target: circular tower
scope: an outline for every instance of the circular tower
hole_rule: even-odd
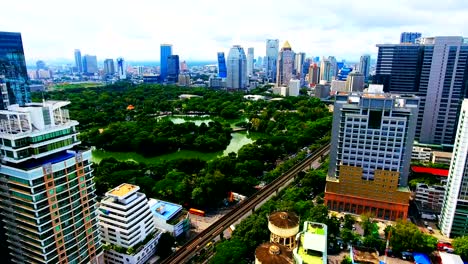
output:
[[[295,237],[299,230],[299,217],[295,213],[289,212],[277,212],[270,215],[268,219],[268,228],[271,233],[270,238],[270,242],[277,243],[285,246],[290,249],[295,248],[296,244]]]
[[[292,251],[288,250],[288,248],[282,245],[274,243],[267,243],[262,244],[258,246],[255,252],[255,264],[294,264],[292,257]]]

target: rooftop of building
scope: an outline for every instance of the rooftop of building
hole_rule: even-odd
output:
[[[176,217],[181,210],[182,212],[182,206],[177,204],[172,203],[165,201],[153,199],[149,199],[149,202],[148,202],[150,209],[154,216],[161,218],[166,221],[167,221],[171,220],[175,215]]]
[[[256,259],[262,263],[275,264],[290,264],[294,263],[292,259],[292,252],[282,245],[274,243],[264,243],[257,247],[255,251],[255,255]]]
[[[437,151],[433,151],[432,153],[435,157],[436,156],[440,158],[447,158],[451,159],[452,157],[452,152]]]
[[[369,264],[379,264],[380,261],[378,257],[379,256],[378,252],[374,249],[362,247],[353,246],[350,250],[350,254],[352,258],[354,263]]]
[[[124,183],[107,192],[106,193],[105,195],[108,196],[122,199],[136,192],[140,189],[139,186],[134,185],[126,183]]]
[[[327,230],[326,225],[319,223],[305,221],[303,231],[298,234],[299,240],[298,247],[294,250],[294,254],[299,256],[302,259],[303,263],[312,264],[324,264],[324,257],[326,260],[327,257],[325,253],[327,249]]]
[[[299,225],[299,218],[295,213],[291,212],[275,212],[270,215],[268,219],[274,226],[282,228],[291,228],[295,227]]]
[[[421,173],[430,174],[436,176],[444,177],[448,177],[449,171],[450,170],[445,169],[431,168],[419,166],[411,166],[411,170],[416,173]]]

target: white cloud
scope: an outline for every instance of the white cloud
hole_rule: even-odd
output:
[[[234,44],[255,48],[256,56],[265,54],[265,38],[278,38],[282,44],[285,40],[289,41],[296,52],[302,51],[314,56],[324,56],[333,55],[340,59],[356,60],[362,53],[369,53],[375,56],[377,43],[397,43],[401,31],[418,31],[428,36],[445,35],[468,35],[468,29],[465,22],[468,15],[468,4],[465,0],[453,1],[418,0],[354,1],[322,0],[291,0],[287,1],[271,0],[239,0],[235,1],[215,0],[133,0],[92,0],[71,1],[47,0],[42,1],[28,0],[18,0],[2,3],[2,16],[0,16],[0,30],[22,32],[26,57],[30,61],[42,59],[66,58],[72,60],[74,48],[80,48],[83,54],[96,54],[100,60],[122,56],[129,60],[159,61],[159,44],[164,43],[173,43],[174,54],[179,54],[181,60],[216,60],[216,51],[227,51]]]

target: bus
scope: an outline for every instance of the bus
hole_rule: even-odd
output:
[[[205,216],[205,212],[204,211],[193,208],[190,208],[189,211],[190,214],[196,215],[204,217]]]

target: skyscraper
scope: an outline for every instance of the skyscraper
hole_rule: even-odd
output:
[[[277,72],[277,64],[279,48],[279,40],[277,39],[267,39],[266,42],[266,55],[264,63],[265,65],[265,69],[266,77],[269,82],[276,82]]]
[[[81,51],[79,49],[75,49],[74,53],[75,61],[75,66],[77,70],[78,73],[82,73],[83,71],[83,66],[82,62]]]
[[[217,53],[218,61],[218,77],[225,78],[227,77],[227,72],[225,56],[224,52],[219,52]]]
[[[246,67],[247,61],[245,53],[243,49],[240,45],[234,45],[230,50],[228,55],[227,62],[227,74],[226,87],[233,89],[244,89],[248,86],[247,75],[247,69]]]
[[[308,81],[310,85],[314,86],[320,82],[320,67],[316,66],[318,65],[314,63],[313,65],[310,65],[308,75],[309,80]]]
[[[277,87],[284,86],[289,86],[289,84],[290,80],[294,77],[293,73],[294,69],[294,61],[295,55],[288,41],[286,41],[281,49],[278,56],[277,67],[277,76],[276,81],[277,79],[276,85]]]
[[[464,99],[461,107],[460,116],[458,123],[456,135],[456,142],[453,152],[450,167],[448,181],[442,208],[440,220],[440,227],[443,234],[450,237],[459,236],[463,236],[468,234],[468,219],[467,215],[468,205],[468,130],[468,99]]]
[[[257,60],[255,64],[256,68],[262,70],[263,68],[263,58],[262,56],[258,56]]]
[[[0,76],[4,76],[4,81],[6,85],[8,100],[3,100],[4,104],[0,105],[0,109],[6,109],[9,104],[16,104],[23,105],[29,102],[31,102],[30,91],[28,84],[29,79],[28,78],[23,47],[21,33],[5,32],[0,32]]]
[[[325,193],[325,203],[330,209],[360,214],[371,211],[378,218],[393,220],[398,219],[406,219],[409,204],[410,192],[407,186],[415,128],[416,115],[418,111],[418,98],[414,96],[402,96],[386,94],[372,94],[351,93],[344,95],[337,95],[334,107],[329,171]]]
[[[179,65],[179,56],[177,55],[172,55],[168,57],[168,66],[167,72],[168,76],[167,78],[169,83],[176,83],[178,80],[179,70],[180,72]]]
[[[359,68],[359,72],[360,72],[364,75],[365,79],[366,83],[367,82],[370,72],[370,55],[365,54],[367,55],[362,55],[360,58]]]
[[[113,59],[105,59],[104,62],[104,73],[107,75],[114,75],[115,71],[114,63]]]
[[[91,163],[91,149],[79,148],[80,142],[76,128],[78,122],[70,119],[68,110],[64,109],[70,102],[56,101],[46,101],[42,103],[27,103],[23,108],[16,105],[10,105],[7,110],[0,113],[0,137],[3,143],[1,149],[3,155],[0,170],[0,203],[12,262],[20,263],[96,263],[101,251],[101,246],[96,215],[95,189],[93,179]]]
[[[325,81],[330,82],[333,80],[333,76],[334,72],[332,63],[330,60],[330,59],[323,57],[320,68],[320,80],[327,80]]]
[[[167,77],[168,58],[172,55],[172,45],[170,44],[161,44],[160,49],[160,66],[161,64],[160,71],[160,78],[161,82],[164,82]]]
[[[299,79],[301,78],[302,74],[302,67],[304,63],[305,59],[305,54],[304,52],[300,52],[295,54],[294,65],[294,75]]]
[[[124,80],[122,79],[126,79],[126,75],[125,62],[123,58],[122,57],[118,57],[120,58],[117,58],[117,70],[119,75],[119,79]]]
[[[84,73],[89,75],[93,75],[98,72],[97,61],[97,57],[93,55],[84,55],[82,59],[83,65],[83,71]]]
[[[254,48],[250,47],[252,48],[248,48],[247,59],[247,74],[248,76],[252,76],[253,75],[254,61]]]
[[[347,77],[346,83],[346,87],[347,91],[356,92],[362,92],[364,88],[365,80],[364,76],[362,73],[358,72],[351,72]]]
[[[466,87],[468,80],[468,42],[462,37],[434,37],[430,38],[421,38],[420,44],[393,44],[377,45],[379,49],[376,68],[375,83],[384,85],[384,90],[394,93],[412,93],[418,95],[421,99],[420,108],[416,131],[416,139],[422,143],[444,145],[452,145],[454,141],[457,119],[462,100],[466,95]]]
[[[417,39],[421,37],[421,33],[415,32],[402,32],[400,38],[400,43],[410,43],[415,44]]]

